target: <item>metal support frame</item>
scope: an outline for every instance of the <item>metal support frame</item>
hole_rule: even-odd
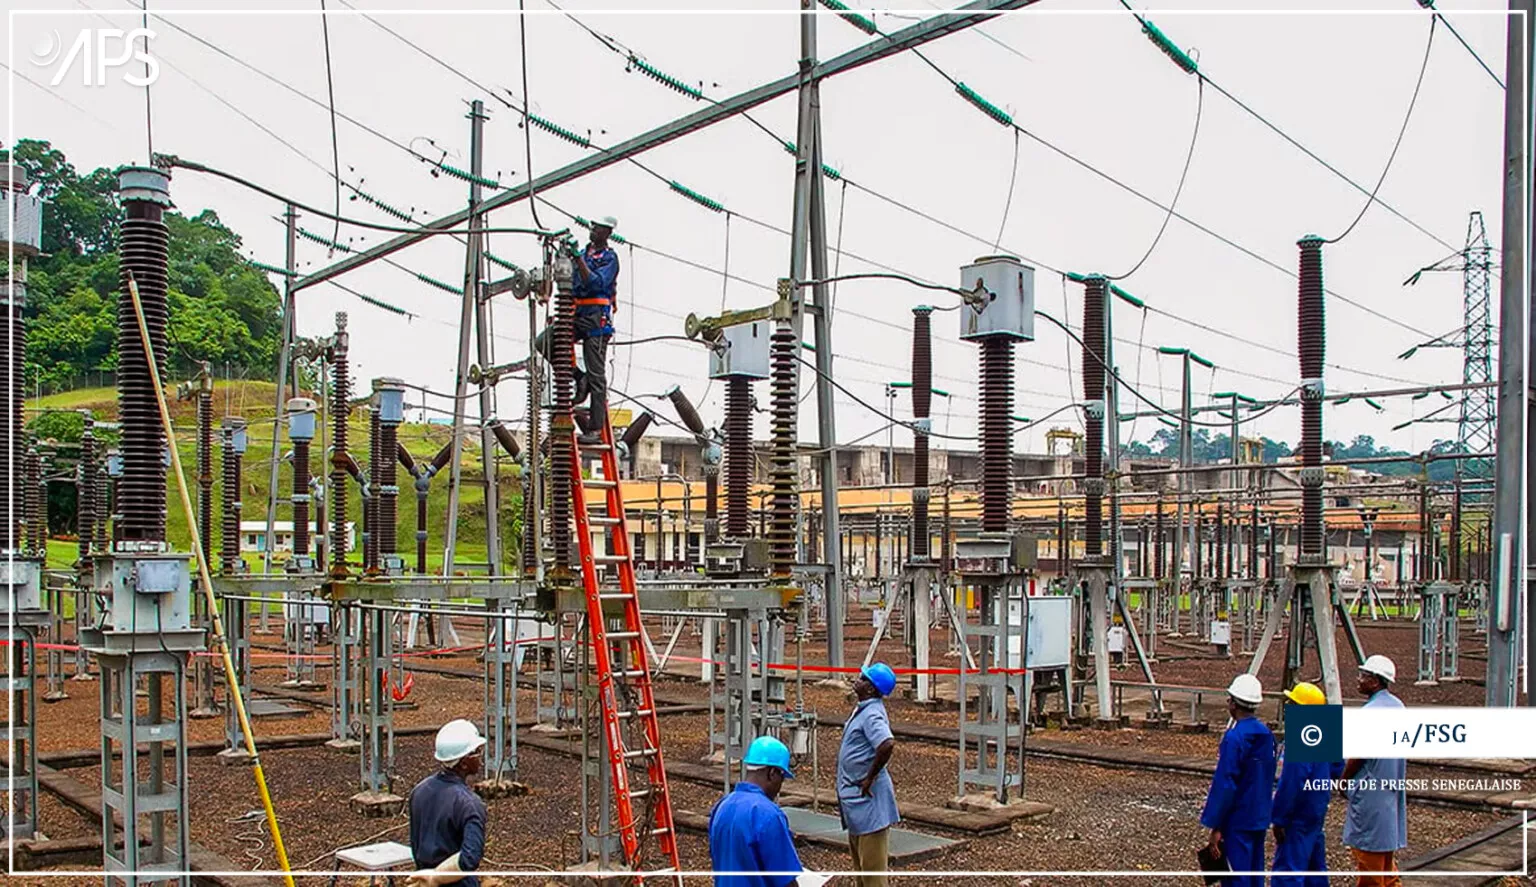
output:
[[[1287,615],[1290,620],[1286,635],[1286,655],[1282,680],[1283,687],[1293,686],[1304,663],[1309,628],[1311,632],[1310,644],[1316,651],[1324,692],[1330,704],[1342,704],[1342,686],[1335,632],[1336,626],[1344,628],[1357,664],[1364,662],[1364,654],[1347,609],[1339,595],[1335,567],[1317,564],[1298,564],[1293,566],[1282,591],[1285,600],[1276,600],[1267,615],[1264,633],[1248,669],[1248,674],[1257,674]]]
[[[15,614],[6,611],[7,624],[0,625],[0,638],[5,639],[7,671],[0,681],[0,689],[8,694],[9,723],[1,737],[8,745],[6,758],[7,772],[0,779],[7,805],[0,812],[0,835],[6,836],[8,844],[33,838],[39,831],[38,806],[38,782],[36,736],[36,636],[32,628],[19,622]]]
[[[103,867],[108,885],[168,882],[189,885],[187,751],[185,741],[184,655],[170,652],[136,652],[123,655],[97,654],[100,668]],[[147,713],[139,713],[134,689],[142,677],[148,685]],[[147,770],[147,779],[140,782],[140,774]]]
[[[250,644],[248,636],[248,601],[236,596],[225,596],[222,601],[225,637],[237,678],[237,687],[226,689],[226,693],[238,693],[248,698],[251,685],[251,669]],[[227,698],[224,710],[224,728],[226,747],[220,754],[227,758],[232,757],[246,760],[248,756],[238,718],[237,707]]]
[[[339,601],[331,609],[333,622],[332,679],[333,685],[331,727],[332,738],[327,742],[328,747],[351,752],[360,747],[359,732],[364,715],[362,706],[364,695],[359,684],[363,674],[359,651],[362,638],[362,614],[357,606],[351,602]]]
[[[394,764],[393,698],[390,692],[393,621],[390,612],[380,608],[367,608],[361,617],[365,627],[362,695],[366,701],[363,716],[363,737],[359,755],[361,791],[353,800],[379,802],[404,800],[391,792]]]
[[[976,674],[962,668],[958,685],[959,715],[958,796],[965,797],[972,786],[988,789],[997,803],[1006,804],[1012,789],[1022,798],[1024,787],[1024,725],[1029,705],[1024,686],[1024,675],[1011,672],[1009,602],[1019,601],[1021,612],[1019,630],[1023,632],[1028,618],[1028,597],[1021,577],[1005,575],[977,578],[979,625],[965,619],[961,625],[961,644],[968,648],[973,638],[980,642]],[[1007,703],[1010,691],[1017,701],[1019,715],[1016,721]],[[978,695],[973,717],[968,698],[973,688]],[[975,752],[976,766],[967,766],[970,753]],[[1017,755],[1011,754],[1015,741],[1018,745]]]
[[[484,658],[485,686],[484,729],[486,740],[484,763],[485,781],[500,784],[516,779],[518,767],[517,740],[517,676],[522,658],[520,646],[523,642],[519,609],[515,603],[509,607],[498,598],[487,602],[487,647]]]

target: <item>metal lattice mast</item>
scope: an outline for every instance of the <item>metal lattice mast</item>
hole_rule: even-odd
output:
[[[1491,307],[1491,251],[1481,212],[1473,211],[1469,217],[1466,245],[1462,257],[1464,291],[1463,368],[1463,384],[1485,386],[1493,382],[1493,327]],[[1458,444],[1461,452],[1484,453],[1493,451],[1495,432],[1495,391],[1490,387],[1469,387],[1463,393],[1459,422]],[[1493,465],[1490,459],[1469,459],[1458,461],[1458,474],[1463,481],[1486,481],[1492,479]]]

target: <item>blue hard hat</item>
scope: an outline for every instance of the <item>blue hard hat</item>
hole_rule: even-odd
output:
[[[881,661],[861,668],[860,673],[871,682],[881,696],[887,696],[895,689],[897,682],[896,675],[890,667]]]
[[[786,778],[793,779],[794,775],[790,768],[790,751],[781,741],[770,736],[761,736],[752,741],[742,762],[749,767],[761,767],[770,766],[780,769]]]

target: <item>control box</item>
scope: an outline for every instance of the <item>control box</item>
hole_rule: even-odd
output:
[[[0,602],[0,613],[21,624],[31,624],[30,616],[43,616],[45,622],[48,615],[43,601],[42,590],[43,565],[40,560],[6,555],[0,562],[0,593],[5,597]]]
[[[124,649],[148,649],[185,650],[201,648],[205,642],[202,630],[193,628],[191,622],[191,576],[189,555],[182,553],[140,553],[136,552],[96,558],[95,589],[102,598],[102,619],[100,630],[86,637],[86,646],[96,652],[114,652]],[[135,641],[130,636],[150,639]]]
[[[727,327],[721,331],[720,347],[710,351],[709,376],[714,379],[738,376],[754,379],[767,379],[770,374],[770,344],[771,326],[769,321],[761,320]]]
[[[960,309],[960,338],[965,341],[995,336],[1006,336],[1025,341],[1034,341],[1034,269],[1011,256],[988,256],[962,267],[960,287],[969,292],[976,292],[978,285],[984,290],[983,303],[979,305],[965,304]]]

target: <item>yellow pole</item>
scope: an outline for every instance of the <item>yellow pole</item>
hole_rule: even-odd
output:
[[[192,546],[198,568],[200,582],[213,623],[213,638],[221,655],[230,698],[234,703],[259,794],[261,799],[286,887],[294,887],[290,866],[273,805],[255,744],[254,736],[240,691],[236,672],[225,634],[187,485],[185,479],[172,425],[137,285],[130,272],[129,290],[156,395],[160,415],[177,479],[177,488],[192,537]]]

